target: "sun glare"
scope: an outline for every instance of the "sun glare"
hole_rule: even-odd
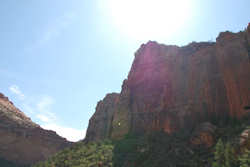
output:
[[[169,36],[177,31],[187,22],[190,17],[191,10],[190,7],[191,7],[190,0],[108,0],[107,12],[109,12],[109,16],[112,20],[113,23],[118,30],[125,35],[131,38],[142,40],[152,40],[160,38],[165,38]]]

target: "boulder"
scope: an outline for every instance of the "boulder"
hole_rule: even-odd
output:
[[[195,146],[204,146],[208,148],[213,146],[214,145],[216,141],[215,138],[215,134],[216,126],[215,126],[209,122],[205,122],[196,127],[194,131],[190,140],[190,143]]]

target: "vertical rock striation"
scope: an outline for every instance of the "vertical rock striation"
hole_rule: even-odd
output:
[[[87,129],[86,138],[88,138],[90,140],[101,140],[110,136],[110,132],[112,131],[112,127],[113,117],[115,111],[115,107],[119,99],[119,94],[115,93],[114,93],[106,95],[106,96],[103,100],[99,101],[96,107],[96,111],[92,117],[89,121],[89,128]]]
[[[91,119],[88,130],[87,138],[96,139],[102,139],[107,137],[116,138],[120,138],[129,132],[144,133],[156,130],[163,130],[170,133],[184,127],[188,128],[209,120],[208,119],[213,116],[228,116],[240,118],[247,114],[243,107],[250,104],[250,23],[248,27],[245,31],[237,33],[227,32],[220,33],[215,42],[193,42],[186,46],[181,47],[169,45],[165,45],[150,41],[146,44],[143,44],[135,54],[135,58],[127,79],[123,83],[121,94],[116,94],[116,99],[112,102],[108,102],[111,106],[107,108],[106,104],[98,105],[96,112]],[[94,127],[101,124],[106,124],[106,117],[109,117],[108,125],[109,129],[102,130]],[[105,116],[104,112],[109,113]],[[105,103],[106,98],[102,101]]]

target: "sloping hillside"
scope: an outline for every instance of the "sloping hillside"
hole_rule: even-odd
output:
[[[53,131],[44,130],[38,125],[33,122],[22,112],[17,108],[14,105],[9,99],[2,94],[0,94],[0,153],[0,157],[6,160],[22,165],[29,165],[41,160],[45,160],[46,159],[55,153],[64,148],[71,145],[67,140],[59,136]]]

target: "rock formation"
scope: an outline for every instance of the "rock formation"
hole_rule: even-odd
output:
[[[117,104],[119,96],[120,95],[116,93],[112,93],[107,95],[106,96],[103,100],[98,102],[95,113],[90,120],[89,123],[92,126],[89,126],[88,131],[88,135],[89,135],[88,139],[91,140],[99,140],[104,138],[108,138],[110,136],[109,132],[111,132],[113,117],[115,111],[115,107]]]
[[[129,132],[143,133],[155,130],[163,130],[170,133],[181,128],[192,128],[200,123],[208,121],[213,116],[219,117],[230,116],[239,119],[250,111],[243,108],[250,105],[250,23],[248,28],[244,31],[238,33],[226,32],[220,33],[215,42],[193,42],[186,46],[181,47],[170,45],[165,45],[150,41],[146,44],[143,44],[135,54],[135,58],[127,79],[123,81],[122,90],[120,94],[107,95],[102,102],[99,102],[95,113],[91,118],[86,137],[86,139],[94,139],[98,140],[110,137],[115,139],[123,136]]]
[[[246,149],[250,149],[250,128],[245,129],[241,134],[240,137],[240,145],[242,146],[246,145],[249,147]]]
[[[0,152],[0,157],[18,164],[26,165],[32,164],[38,161],[44,160],[53,154],[66,147],[72,144],[66,140],[55,133],[55,132],[42,129],[40,126],[31,121],[25,114],[15,107],[11,101],[6,97],[0,93]]]
[[[210,147],[214,145],[216,141],[215,133],[216,129],[216,126],[213,125],[209,122],[205,122],[199,125],[195,128],[191,138],[190,139],[190,143],[195,146],[201,146]]]

